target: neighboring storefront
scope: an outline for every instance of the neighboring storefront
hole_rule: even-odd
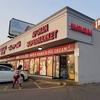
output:
[[[100,32],[96,32],[92,24],[94,21],[93,19],[86,16],[68,7],[64,8],[53,15],[44,20],[38,24],[33,28],[23,34],[20,35],[0,46],[0,62],[4,62],[11,63],[15,69],[16,69],[19,64],[23,65],[23,70],[27,70],[31,75],[34,75],[60,79],[71,80],[82,83],[87,82],[88,82],[88,79],[84,80],[85,79],[81,80],[84,75],[82,77],[81,75],[81,71],[83,71],[81,66],[84,66],[84,64],[81,65],[81,60],[79,59],[83,59],[84,54],[82,55],[79,53],[84,49],[83,53],[86,50],[85,45],[89,46],[89,48],[92,48],[94,43],[94,34]],[[85,60],[82,61],[85,63]],[[91,64],[89,65],[87,66],[91,66]],[[41,48],[41,50],[38,49]],[[87,49],[88,51],[88,46]]]

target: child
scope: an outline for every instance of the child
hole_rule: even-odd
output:
[[[14,76],[13,77],[13,84],[12,88],[14,88],[15,84],[18,84],[21,88],[21,71],[22,65],[19,65],[16,71],[15,72]]]

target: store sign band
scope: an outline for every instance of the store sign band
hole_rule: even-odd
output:
[[[69,44],[57,47],[54,48],[41,51],[30,53],[30,57],[44,56],[45,54],[45,56],[48,55],[58,54],[66,52],[73,51],[75,47],[75,46],[74,42],[73,44]]]
[[[30,58],[42,56],[52,55],[57,54],[63,53],[67,52],[74,51],[75,47],[75,43],[70,43],[72,44],[68,44],[57,47],[50,49],[40,51],[28,53],[28,54],[21,55],[14,57],[7,58],[7,60],[11,60],[14,59],[12,60],[21,59]]]
[[[27,41],[26,45],[27,47],[31,47],[35,45],[49,41],[57,38],[58,33],[58,29],[54,30],[50,32],[49,31],[49,24],[47,24],[43,26],[34,31],[33,31],[32,35],[32,39],[28,41]],[[92,30],[88,28],[75,23],[71,23],[70,25],[70,29],[74,31],[80,32],[86,35],[91,36],[92,36]],[[9,47],[5,46],[0,49],[0,54],[2,55],[6,54],[6,51],[9,50],[10,51],[20,48],[22,43],[20,42],[22,41],[17,41],[19,42],[10,45]],[[45,33],[47,34],[44,34]]]

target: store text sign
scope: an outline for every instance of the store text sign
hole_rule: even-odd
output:
[[[31,46],[35,45],[49,41],[57,38],[57,36],[58,30],[54,30],[50,32],[49,31],[49,24],[47,24],[43,26],[34,31],[33,31],[32,35],[32,39],[27,42],[27,47],[31,47]],[[44,36],[44,32],[45,33],[47,34],[45,34]],[[49,32],[47,33],[46,32]]]
[[[7,47],[8,46],[5,46],[0,49],[0,54],[2,55],[6,53]]]
[[[34,31],[33,30],[32,37],[32,38],[36,37],[44,33],[49,31],[49,25],[47,24],[45,25]]]
[[[57,54],[68,52],[70,52],[74,51],[75,47],[75,43],[72,43],[68,44],[56,47],[44,50],[40,51],[37,51],[29,53],[22,55],[15,56],[13,57],[7,58],[7,60],[13,60],[18,59],[16,60],[21,59],[26,59],[24,58],[28,59],[27,58],[29,59],[30,58],[42,56],[52,55]]]
[[[0,55],[4,55],[8,49],[9,51],[14,50],[21,47],[21,41],[17,41],[19,42],[12,44],[9,46],[5,46],[0,49]]]
[[[73,23],[71,23],[70,26],[71,30],[72,30],[83,33],[83,34],[87,35],[92,36],[92,30],[86,27]]]
[[[46,55],[44,56],[49,55],[60,54],[61,53],[73,51],[75,47],[75,44],[73,43],[65,45],[64,45],[50,49],[39,51],[30,53],[30,57],[35,57],[42,56]]]
[[[7,48],[10,50],[16,49],[20,47],[21,45],[21,41],[16,42],[18,43],[12,44]]]

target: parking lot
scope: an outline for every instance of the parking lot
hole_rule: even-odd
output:
[[[96,83],[88,84],[73,86],[65,86],[58,84],[42,81],[35,81],[30,79],[30,80],[24,82],[23,84],[23,88],[21,89],[20,89],[16,86],[13,90],[12,87],[12,83],[8,83],[0,84],[0,100],[19,100],[17,99],[22,100],[29,100],[27,99],[32,100],[56,100],[54,99],[61,100],[92,100],[96,99],[94,100],[99,100],[100,96],[100,83]],[[18,98],[15,98],[15,94],[16,96]]]
[[[28,80],[23,82],[21,90],[22,89],[33,89],[40,88],[38,89],[46,88],[50,88],[60,86],[59,84],[51,82],[41,81],[37,81],[30,79]],[[4,91],[13,90],[19,89],[20,88],[16,85],[14,89],[12,87],[12,83],[10,82],[6,83],[0,83],[0,91]]]

